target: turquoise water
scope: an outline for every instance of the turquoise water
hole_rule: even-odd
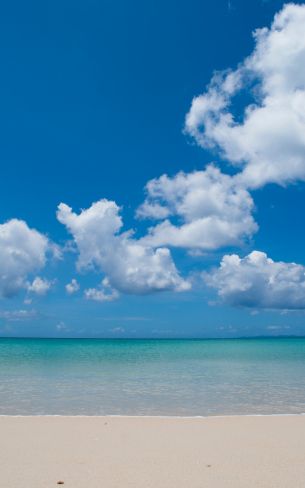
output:
[[[0,339],[0,414],[64,414],[94,415],[109,414],[136,415],[207,415],[301,413],[305,412],[305,339],[180,340],[122,340]]]

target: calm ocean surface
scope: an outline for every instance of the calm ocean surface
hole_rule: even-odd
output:
[[[0,414],[64,414],[94,415],[107,414],[140,415],[210,415],[243,414],[305,413],[305,339],[178,340],[122,340],[0,339]]]

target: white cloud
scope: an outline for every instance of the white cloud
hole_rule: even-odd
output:
[[[47,280],[47,279],[37,276],[33,281],[33,282],[28,284],[27,289],[30,292],[34,293],[38,295],[44,295],[48,292],[52,285],[52,282]]]
[[[264,253],[258,251],[254,251],[242,259],[237,255],[225,255],[222,260],[219,268],[209,273],[204,273],[204,279],[209,286],[216,289],[220,298],[226,303],[231,305],[267,309],[281,309],[286,310],[305,309],[305,267],[296,263],[275,262]]]
[[[67,293],[71,295],[75,293],[80,289],[80,285],[79,284],[75,278],[73,278],[70,283],[68,283],[65,287]]]
[[[305,180],[305,5],[287,4],[276,16],[270,28],[258,29],[254,34],[255,48],[252,54],[239,65],[238,70],[215,74],[206,92],[193,100],[191,108],[187,115],[185,127],[187,132],[194,137],[199,145],[210,148],[215,147],[219,149],[224,157],[232,163],[243,167],[243,171],[239,174],[240,181],[251,189],[272,182],[283,184],[297,180]],[[240,123],[229,110],[234,95],[243,88],[248,90],[253,87],[254,101],[245,108],[243,119]]]
[[[107,302],[112,301],[118,298],[119,294],[116,290],[113,290],[112,293],[107,293],[102,289],[92,288],[90,288],[84,291],[86,299],[99,302]]]
[[[0,318],[4,319],[10,322],[14,322],[25,321],[36,318],[38,317],[38,313],[34,310],[27,310],[21,309],[19,310],[12,310],[0,311]]]
[[[142,294],[165,290],[183,291],[190,288],[190,284],[181,278],[172,260],[170,251],[165,248],[154,249],[141,243],[132,237],[132,232],[120,232],[123,225],[118,206],[114,202],[104,199],[93,203],[91,207],[76,214],[65,204],[61,203],[58,208],[57,217],[60,222],[65,225],[73,237],[79,252],[77,266],[79,270],[90,269],[97,269],[105,273],[110,286],[115,290],[126,293]]]
[[[84,293],[86,298],[86,299],[101,302],[109,302],[115,300],[119,297],[119,295],[118,291],[110,286],[108,278],[104,278],[99,288],[92,288],[86,289]]]
[[[15,295],[22,289],[26,289],[28,285],[27,281],[28,276],[36,272],[44,267],[46,262],[46,255],[49,245],[49,241],[45,236],[34,229],[29,228],[27,224],[21,220],[13,219],[0,225],[0,297],[10,297]]]
[[[63,332],[68,332],[69,330],[69,329],[65,323],[64,321],[61,321],[57,323],[55,327],[58,331]]]
[[[204,171],[195,171],[191,173],[180,172],[173,177],[164,175],[159,178],[149,181],[146,187],[147,197],[144,204],[140,206],[136,215],[141,218],[158,218],[171,217],[175,219],[179,219],[178,223],[173,223],[168,219],[149,229],[148,235],[143,238],[140,242],[153,246],[159,246],[166,245],[187,248],[195,248],[203,250],[211,250],[230,245],[239,245],[253,234],[258,228],[251,214],[253,207],[253,201],[248,191],[244,189],[234,177],[221,173],[219,169],[210,164]]]
[[[119,327],[120,326],[110,329],[110,333],[111,332],[115,334],[123,334],[125,333],[125,329],[123,327]]]

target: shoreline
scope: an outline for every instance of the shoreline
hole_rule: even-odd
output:
[[[0,416],[0,485],[12,488],[42,488],[56,487],[59,480],[68,488],[144,488],[237,488],[292,488],[303,488],[305,476],[305,414],[290,414],[284,415],[184,417],[130,416]]]
[[[143,415],[139,414],[135,415],[113,414],[94,415],[78,414],[0,414],[0,418],[49,418],[94,418],[98,419],[111,418],[134,419],[140,418],[147,419],[204,419],[217,418],[222,419],[231,418],[272,417],[300,417],[305,416],[305,412],[300,413],[286,413],[264,414],[235,414],[213,415]]]

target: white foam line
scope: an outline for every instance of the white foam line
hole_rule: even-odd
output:
[[[115,414],[95,415],[73,415],[51,414],[31,414],[27,415],[15,414],[0,414],[0,418],[58,418],[101,418],[101,419],[108,418],[127,418],[136,419],[140,418],[157,419],[209,419],[222,418],[263,417],[294,417],[305,416],[305,411],[300,413],[290,413],[268,414],[243,414],[221,415],[210,415],[202,416],[198,415],[194,416],[165,415],[119,415]]]

